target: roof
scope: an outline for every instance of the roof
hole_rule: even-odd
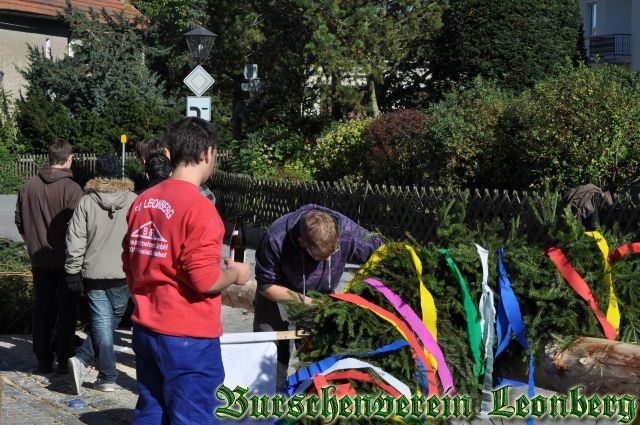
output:
[[[12,12],[31,15],[31,16],[50,17],[57,17],[58,13],[63,14],[66,6],[66,0],[2,0],[0,3],[0,12]],[[110,14],[123,12],[128,19],[131,20],[140,15],[140,12],[124,0],[72,0],[71,3],[74,7],[87,11],[92,8],[97,11],[101,11],[104,7]]]

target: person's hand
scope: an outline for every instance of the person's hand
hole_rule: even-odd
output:
[[[66,274],[65,278],[65,282],[69,290],[78,294],[82,294],[84,288],[80,272],[75,274]]]
[[[239,285],[243,285],[247,283],[250,278],[250,268],[248,263],[235,262],[230,258],[226,258],[225,263],[228,269],[234,270],[239,274],[234,284]]]

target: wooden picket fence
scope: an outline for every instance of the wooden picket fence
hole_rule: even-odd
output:
[[[377,231],[393,239],[404,239],[408,233],[421,243],[435,241],[438,224],[437,212],[453,200],[466,200],[466,225],[475,226],[480,223],[498,220],[508,227],[512,218],[519,217],[520,223],[531,242],[543,242],[547,232],[535,213],[544,205],[556,210],[559,215],[562,205],[557,195],[520,191],[476,190],[464,191],[439,188],[382,186],[377,185],[318,182],[299,183],[280,180],[267,180],[217,171],[209,183],[216,196],[218,209],[223,218],[231,221],[236,214],[242,214],[246,222],[258,227],[267,227],[277,218],[306,204],[312,203],[321,205],[343,213],[367,229]],[[617,225],[622,232],[636,234],[640,227],[640,206],[627,195],[616,198],[613,205],[600,204],[600,221],[606,227]]]
[[[36,175],[39,169],[48,164],[48,156],[45,154],[25,154],[19,156],[15,166],[15,172],[17,176],[24,179],[28,179]],[[74,179],[82,185],[95,174],[95,165],[96,159],[99,155],[92,153],[87,154],[74,154],[72,166],[72,170],[74,174]],[[229,157],[229,152],[225,151],[219,151],[217,155],[216,168],[221,169]],[[125,162],[132,161],[136,161],[135,153],[125,152]],[[13,165],[5,164],[3,170],[13,169]],[[118,158],[121,158],[121,154],[117,153]]]

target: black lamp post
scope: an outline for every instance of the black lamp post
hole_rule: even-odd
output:
[[[191,55],[198,64],[202,64],[206,60],[209,55],[215,39],[217,35],[201,27],[199,27],[184,34],[184,36],[187,42]]]

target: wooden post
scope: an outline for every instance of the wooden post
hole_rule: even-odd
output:
[[[226,288],[222,292],[222,303],[227,306],[237,308],[243,308],[252,312],[254,311],[254,307],[253,303],[257,285],[255,280],[251,280],[244,285],[232,285]]]
[[[548,389],[564,393],[569,389],[578,385],[584,386],[587,393],[611,394],[626,394],[640,396],[640,345],[595,338],[584,337],[577,339],[572,345],[561,351],[556,345],[548,345],[543,353],[538,356],[539,364],[535,372],[536,385]]]

